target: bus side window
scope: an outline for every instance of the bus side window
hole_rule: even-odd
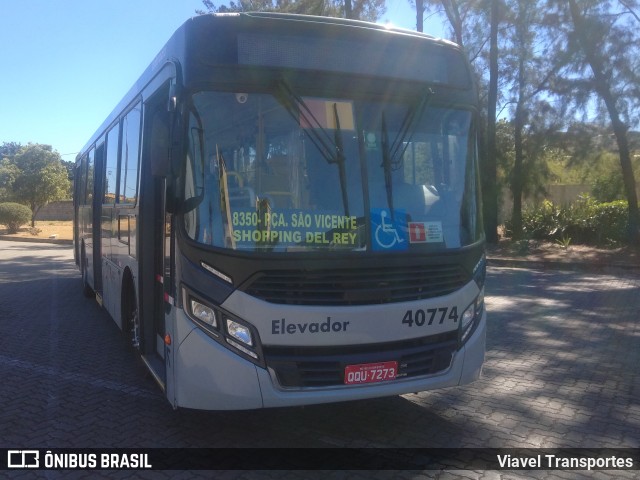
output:
[[[120,203],[126,203],[135,204],[137,200],[137,191],[139,163],[140,126],[141,118],[141,105],[139,102],[133,109],[129,111],[123,120],[121,150],[120,179]]]
[[[114,204],[115,202],[117,187],[118,161],[118,150],[119,128],[119,124],[116,124],[109,132],[107,135],[107,143],[105,179],[105,185],[103,201],[104,204]]]
[[[84,204],[91,206],[93,201],[94,191],[94,182],[95,162],[94,164],[95,149],[92,147],[87,156],[86,184],[86,188],[84,200]]]

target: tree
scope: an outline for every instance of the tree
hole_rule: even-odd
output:
[[[592,115],[595,109],[599,118],[608,118],[616,140],[625,193],[628,203],[628,220],[631,240],[640,245],[640,215],[628,136],[629,126],[640,123],[640,27],[639,0],[602,1],[586,0],[578,3],[574,0],[565,1],[549,0],[550,16],[555,26],[555,50],[567,52],[564,64],[560,66],[554,87],[563,96],[565,109],[570,113],[581,112],[585,116]]]
[[[531,94],[531,77],[533,73],[532,49],[533,39],[532,24],[535,15],[536,5],[528,0],[518,0],[511,5],[513,29],[511,54],[506,57],[511,64],[509,70],[513,75],[510,82],[512,86],[512,100],[515,105],[513,118],[514,136],[514,162],[510,185],[513,198],[513,205],[511,222],[513,237],[518,238],[522,232],[522,200],[524,185],[524,132],[527,120],[527,109]]]
[[[592,123],[575,123],[559,136],[557,147],[563,150],[562,155],[554,162],[550,164],[559,184],[585,184],[591,186],[591,194],[598,202],[607,202],[626,199],[623,178],[619,160],[619,153],[616,140],[610,129],[604,126]],[[632,167],[635,172],[640,172],[640,155],[632,155]],[[633,144],[634,132],[629,132],[630,147],[632,152],[640,152],[639,146]]]
[[[39,210],[49,202],[63,199],[69,197],[71,186],[66,168],[62,165],[61,158],[58,152],[53,150],[51,146],[38,144],[29,144],[20,149],[14,156],[13,163],[19,170],[19,175],[13,180],[11,197],[16,201],[28,205],[32,211],[31,224],[35,226],[35,218]]]
[[[474,68],[479,88],[479,100],[481,107],[478,129],[479,137],[479,158],[482,183],[484,224],[488,242],[494,243],[498,242],[498,194],[496,158],[496,131],[495,126],[497,105],[499,97],[498,84],[499,77],[498,64],[498,31],[501,19],[499,12],[505,8],[501,0],[426,0],[426,8],[443,16],[450,26],[450,38],[464,48]],[[416,9],[418,21],[422,21],[423,7],[417,0],[410,0]]]
[[[19,168],[8,158],[2,158],[0,161],[0,202],[3,202],[10,198],[13,191],[13,184],[20,174]]]
[[[256,11],[304,14],[373,21],[378,20],[385,12],[385,0],[238,0],[238,2],[231,0],[228,5],[221,4],[217,5],[211,0],[203,0],[203,4],[206,10],[196,10],[197,14],[214,13],[245,12]]]
[[[538,119],[537,118],[521,132],[521,155],[528,160],[519,166],[521,192],[522,198],[529,198],[538,197],[545,194],[545,186],[554,176],[553,172],[549,165],[552,161],[557,163],[559,158],[563,157],[564,151],[558,147],[559,140],[549,133],[551,129]],[[503,119],[496,123],[496,155],[498,166],[498,182],[502,188],[510,188],[513,182],[516,152],[516,126],[514,120],[508,121]],[[513,229],[513,214],[510,222],[512,235],[517,236]]]
[[[487,109],[487,154],[482,176],[483,182],[483,209],[486,236],[489,243],[498,243],[498,197],[497,174],[496,116],[498,96],[498,82],[499,70],[498,59],[499,55],[498,42],[498,31],[500,22],[499,7],[499,0],[491,0],[490,42],[489,63],[489,79]]]
[[[618,105],[619,97],[614,90],[615,86],[611,85],[613,78],[612,66],[606,66],[606,60],[600,48],[599,39],[593,32],[592,26],[574,0],[568,0],[577,40],[592,71],[594,83],[594,88],[605,104],[611,120],[612,126],[618,145],[625,189],[629,207],[629,221],[630,235],[636,242],[640,242],[640,217],[634,174],[631,162],[630,150],[627,135],[628,126],[623,122],[621,113]],[[637,21],[636,28],[640,27],[640,21]],[[636,81],[640,79],[636,74]]]
[[[4,142],[0,147],[0,203],[11,199],[11,194],[13,190],[13,184],[21,172],[13,162],[13,159],[15,155],[20,149],[22,147],[20,143],[14,142]]]
[[[549,177],[550,171],[545,160],[549,153],[549,140],[561,126],[561,118],[548,92],[553,77],[557,69],[557,59],[564,56],[550,48],[549,36],[545,23],[544,9],[540,1],[524,0],[505,0],[505,19],[501,45],[501,68],[502,72],[504,100],[510,105],[514,131],[513,166],[510,178],[510,187],[513,198],[511,225],[513,237],[518,238],[522,232],[522,210],[523,194],[541,190],[541,182]]]
[[[15,155],[22,147],[21,143],[13,142],[4,142],[0,147],[0,159],[7,158],[12,159]]]
[[[443,8],[453,33],[453,40],[460,45],[464,47],[465,43],[463,36],[464,30],[466,26],[464,17],[461,13],[460,3],[465,3],[458,0],[440,0],[439,2]]]
[[[424,31],[424,17],[425,7],[424,0],[415,0],[416,18],[416,29],[419,33]]]

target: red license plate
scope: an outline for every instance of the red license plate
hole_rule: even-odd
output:
[[[393,380],[397,377],[398,369],[398,361],[391,361],[389,362],[373,363],[367,364],[351,365],[345,366],[344,384],[358,384],[382,382],[384,381]]]

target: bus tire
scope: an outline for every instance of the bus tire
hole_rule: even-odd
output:
[[[129,345],[136,350],[139,351],[141,347],[141,337],[140,320],[138,304],[136,296],[134,282],[130,271],[126,270],[122,286],[122,313],[122,330],[126,340]]]
[[[88,275],[87,270],[87,261],[84,246],[82,247],[81,262],[81,271],[83,291],[83,295],[88,298],[91,298],[95,296],[95,294],[93,290],[89,284],[87,276]]]

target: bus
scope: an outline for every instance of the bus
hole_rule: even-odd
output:
[[[184,22],[77,156],[74,189],[74,253],[84,292],[105,308],[148,368],[173,407],[213,410],[252,409],[334,402],[390,396],[467,384],[479,378],[484,359],[486,326],[484,287],[486,271],[477,150],[478,98],[469,65],[459,46],[427,35],[359,21],[288,14],[246,13],[201,15]]]

